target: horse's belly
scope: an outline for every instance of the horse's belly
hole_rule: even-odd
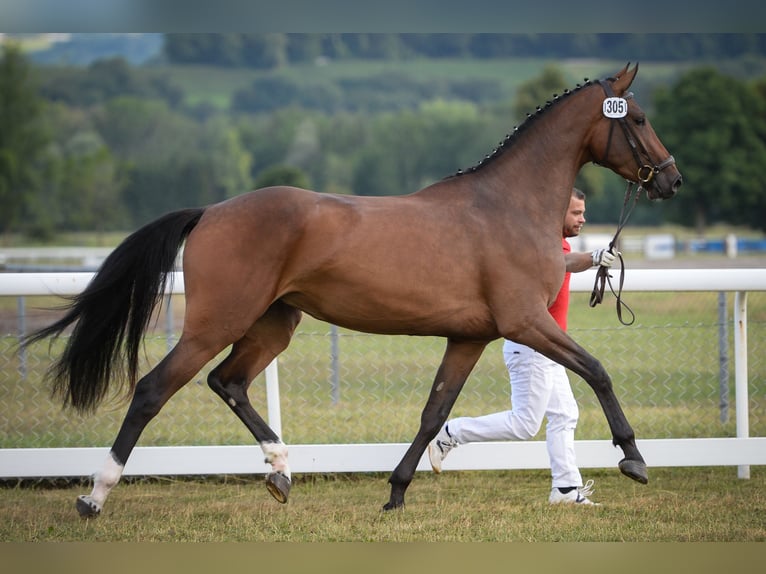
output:
[[[359,294],[333,297],[326,292],[323,297],[314,297],[301,293],[293,293],[283,296],[282,300],[316,318],[341,327],[363,332],[382,334],[397,334],[492,339],[498,337],[497,327],[486,306],[474,302],[461,304],[456,302],[445,303],[436,292],[426,301],[417,301],[405,296],[395,296],[386,301]]]

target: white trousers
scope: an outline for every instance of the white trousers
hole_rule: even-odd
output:
[[[510,376],[512,409],[478,417],[459,417],[448,421],[448,431],[459,443],[508,440],[529,440],[539,432],[544,417],[547,418],[546,443],[550,461],[553,487],[582,486],[582,478],[576,463],[574,444],[574,435],[579,412],[565,368],[528,347],[506,340],[503,347],[504,358]]]

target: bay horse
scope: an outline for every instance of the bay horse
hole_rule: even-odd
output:
[[[577,85],[536,110],[479,164],[408,195],[380,197],[334,195],[285,186],[262,188],[212,205],[170,212],[131,234],[110,254],[85,290],[70,301],[61,320],[28,336],[24,344],[55,336],[74,325],[62,355],[50,367],[54,393],[79,412],[95,411],[113,382],[122,383],[130,405],[105,463],[95,474],[92,493],[78,497],[76,507],[83,517],[97,517],[146,425],[181,387],[229,345],[230,354],[210,372],[207,382],[252,433],[271,468],[264,483],[277,501],[286,503],[291,484],[287,447],[250,404],[247,392],[253,378],[287,347],[303,313],[363,333],[445,337],[447,346],[422,413],[417,435],[389,478],[391,490],[385,510],[403,507],[405,491],[428,444],[444,423],[469,374],[488,343],[500,337],[522,342],[578,374],[592,387],[605,413],[615,445],[622,449],[621,472],[642,484],[648,481],[648,471],[603,365],[560,329],[547,310],[562,284],[565,268],[561,244],[561,226],[578,170],[587,162],[596,162],[644,188],[650,200],[673,197],[683,181],[675,163],[628,90],[639,69],[628,64],[613,77]],[[184,241],[183,264],[186,301],[184,329],[175,347],[147,374],[138,380],[138,355],[148,323]]]

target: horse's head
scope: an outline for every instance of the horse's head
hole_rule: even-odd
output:
[[[590,145],[591,153],[595,162],[611,169],[627,180],[637,183],[646,190],[648,199],[666,199],[672,197],[682,185],[682,177],[672,157],[659,139],[645,114],[628,90],[638,72],[638,64],[631,71],[628,64],[615,77],[600,81],[603,94],[601,111]]]

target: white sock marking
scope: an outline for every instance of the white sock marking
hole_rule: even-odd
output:
[[[123,472],[124,465],[118,463],[111,451],[101,470],[94,475],[94,486],[90,496],[99,506],[103,506],[111,490],[119,481]]]
[[[280,442],[262,442],[260,445],[265,456],[265,461],[272,465],[273,470],[281,472],[290,479],[291,475],[287,459],[288,455],[288,451],[287,446]]]

